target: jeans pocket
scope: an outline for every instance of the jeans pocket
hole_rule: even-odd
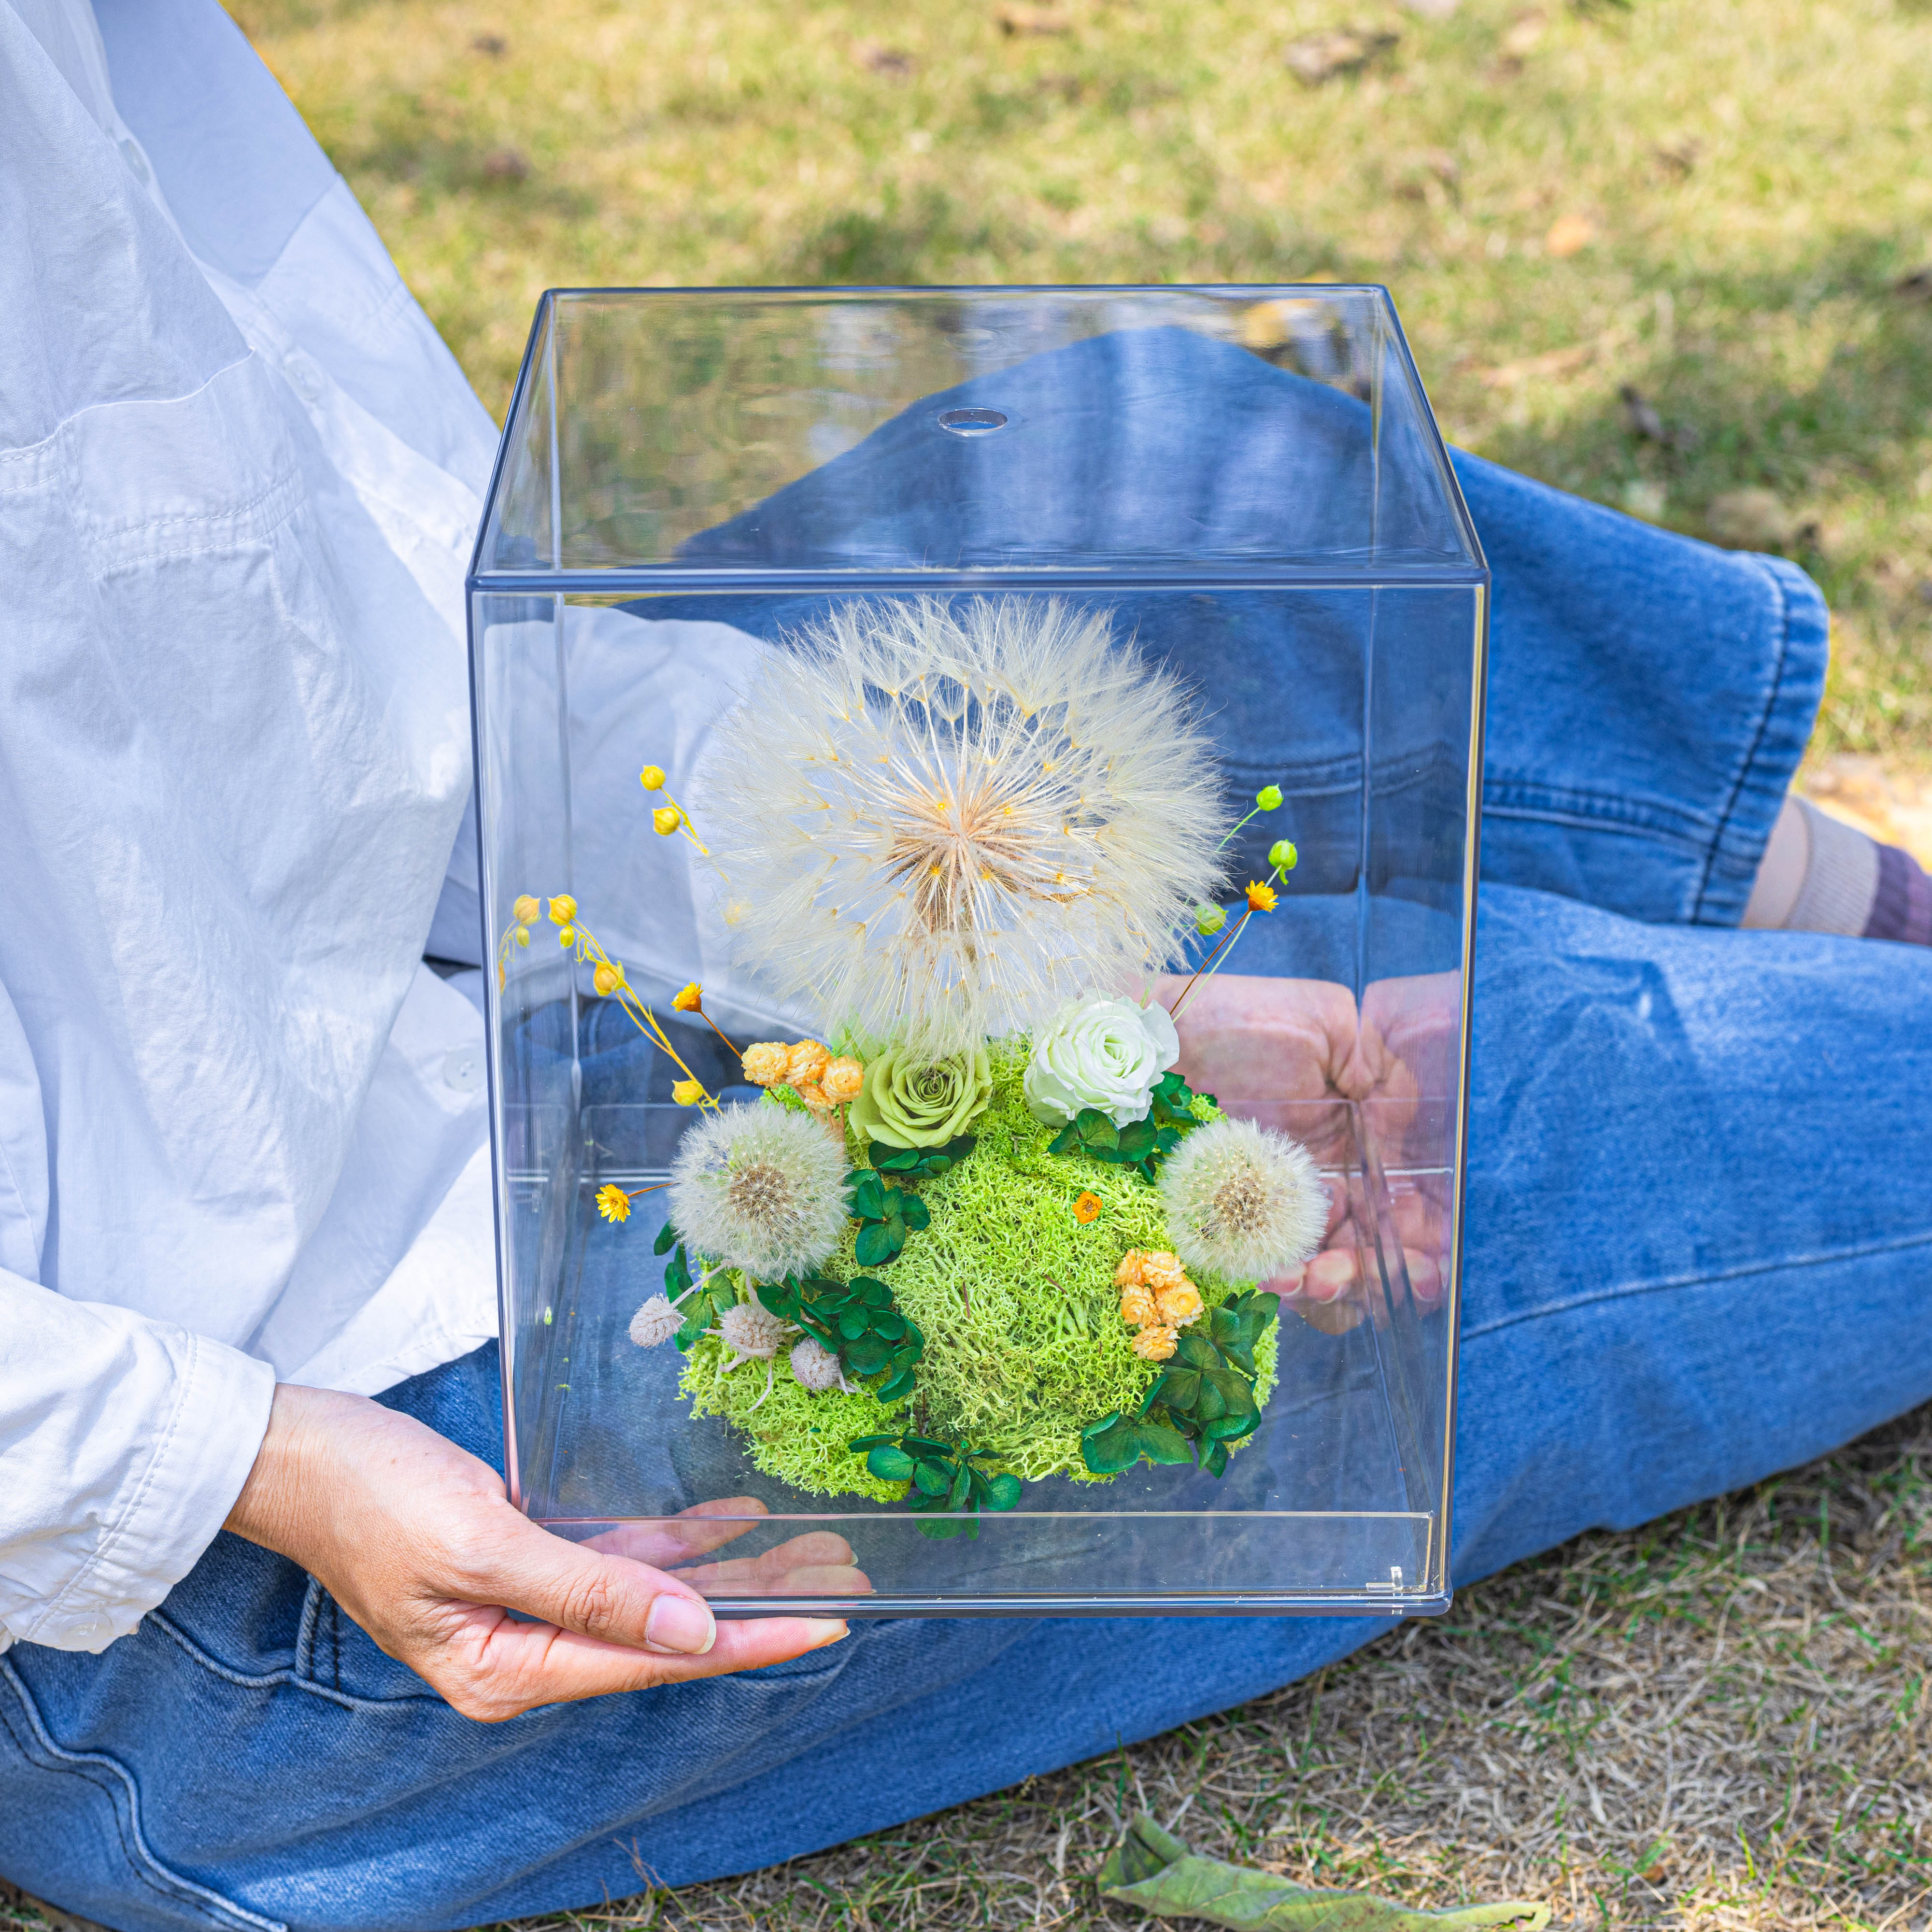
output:
[[[441,1696],[412,1669],[388,1655],[355,1621],[342,1611],[327,1589],[312,1576],[308,1578],[298,1626],[293,1668],[293,1681],[310,1690],[362,1703],[444,1703]]]

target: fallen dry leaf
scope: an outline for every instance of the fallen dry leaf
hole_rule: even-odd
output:
[[[1664,170],[1682,178],[1690,176],[1702,152],[1702,143],[1694,136],[1679,135],[1658,142],[1653,151],[1656,160]]]
[[[1055,8],[1009,4],[999,8],[995,16],[1001,31],[1010,36],[1060,34],[1071,32],[1073,22],[1069,15]]]
[[[1506,58],[1521,61],[1540,43],[1545,32],[1546,22],[1540,11],[1531,11],[1520,16],[1503,34],[1499,43],[1501,51]]]
[[[1290,44],[1284,57],[1289,70],[1306,85],[1316,86],[1344,74],[1358,71],[1394,49],[1400,37],[1394,31],[1356,28],[1330,31],[1306,37]]]
[[[527,178],[531,170],[527,159],[516,148],[507,147],[494,150],[484,157],[481,170],[484,179],[491,182],[506,183],[521,182]]]
[[[472,37],[470,44],[472,50],[493,57],[500,57],[507,51],[508,40],[502,34],[492,32],[478,32]]]
[[[861,42],[854,48],[854,56],[859,64],[871,71],[896,77],[907,77],[916,70],[916,63],[913,56],[903,50],[882,46],[872,42]]]
[[[1910,300],[1932,301],[1932,265],[1928,265],[1901,278],[1894,286],[1894,292]]]
[[[1801,526],[1796,514],[1771,490],[1760,488],[1748,488],[1722,494],[1710,501],[1706,513],[1706,530],[1713,541],[1726,547],[1750,549],[1782,547],[1801,535]]]
[[[1596,226],[1588,218],[1576,213],[1562,214],[1553,222],[1545,236],[1545,247],[1548,254],[1561,259],[1575,255],[1596,239]]]
[[[1523,381],[1557,376],[1580,368],[1593,358],[1598,351],[1595,343],[1586,343],[1554,350],[1479,372],[1479,380],[1488,388],[1508,387]]]

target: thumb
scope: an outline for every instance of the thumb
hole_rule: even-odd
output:
[[[483,1600],[604,1642],[672,1654],[695,1655],[710,1652],[717,1634],[709,1606],[694,1590],[648,1565],[568,1542],[512,1510],[510,1528],[490,1566],[492,1574]]]

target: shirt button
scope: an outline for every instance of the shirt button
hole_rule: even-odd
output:
[[[321,374],[309,357],[298,352],[290,356],[284,366],[290,384],[304,400],[312,404],[320,401],[324,391]]]
[[[482,1084],[484,1073],[481,1052],[473,1048],[458,1048],[448,1054],[442,1064],[442,1078],[446,1086],[457,1093],[466,1094],[475,1091]]]

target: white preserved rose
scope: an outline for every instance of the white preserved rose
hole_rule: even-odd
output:
[[[1036,1118],[1048,1125],[1064,1123],[1088,1107],[1106,1113],[1118,1128],[1145,1116],[1150,1108],[1152,1088],[1179,1058],[1178,1036],[1168,1012],[1156,1003],[1143,1006],[1130,1000],[1096,996],[1069,1005],[1036,1040],[1023,1085],[1029,1106]]]

